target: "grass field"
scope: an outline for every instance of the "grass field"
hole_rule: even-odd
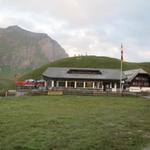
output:
[[[25,96],[27,97],[14,97],[0,98],[0,150],[150,150],[150,100],[148,100],[136,97],[109,97],[87,96],[47,96],[31,97]]]

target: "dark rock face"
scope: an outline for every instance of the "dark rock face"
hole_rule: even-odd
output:
[[[10,68],[25,68],[27,67],[34,68],[43,64],[54,61],[59,59],[68,57],[68,55],[65,51],[56,41],[51,38],[46,34],[40,33],[35,33],[27,31],[23,29],[18,26],[11,26],[5,29],[0,28],[0,66],[10,66]]]

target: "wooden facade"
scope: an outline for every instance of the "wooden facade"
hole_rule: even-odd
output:
[[[129,83],[128,82],[129,86],[138,87],[150,87],[150,76],[147,74],[137,74],[134,79],[130,82]]]
[[[124,71],[124,72],[127,77],[126,82],[126,89],[127,89],[131,92],[150,92],[150,76],[147,72],[142,69],[134,69],[136,70],[132,70]]]

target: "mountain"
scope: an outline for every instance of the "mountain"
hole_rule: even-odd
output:
[[[56,61],[56,60],[68,57],[68,55],[62,47],[54,40],[47,35],[48,34],[30,32],[23,29],[18,26],[10,26],[10,27],[3,29],[5,28],[0,28],[0,76],[4,76],[4,77],[8,75],[13,76],[17,73],[24,73],[29,71],[33,69],[46,63]]]
[[[20,79],[40,79],[42,77],[42,73],[49,67],[69,67],[86,68],[110,68],[119,69],[120,67],[120,60],[118,59],[107,57],[88,56],[81,56],[79,57],[73,57],[67,58],[50,63],[49,63],[38,68],[27,74],[21,77],[23,78]],[[150,73],[150,62],[144,63],[137,63],[127,62],[123,62],[123,70],[127,70],[132,69],[142,68],[146,71]]]

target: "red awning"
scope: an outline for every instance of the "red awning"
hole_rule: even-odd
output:
[[[23,85],[27,83],[24,81],[16,81],[17,86],[18,85]]]

